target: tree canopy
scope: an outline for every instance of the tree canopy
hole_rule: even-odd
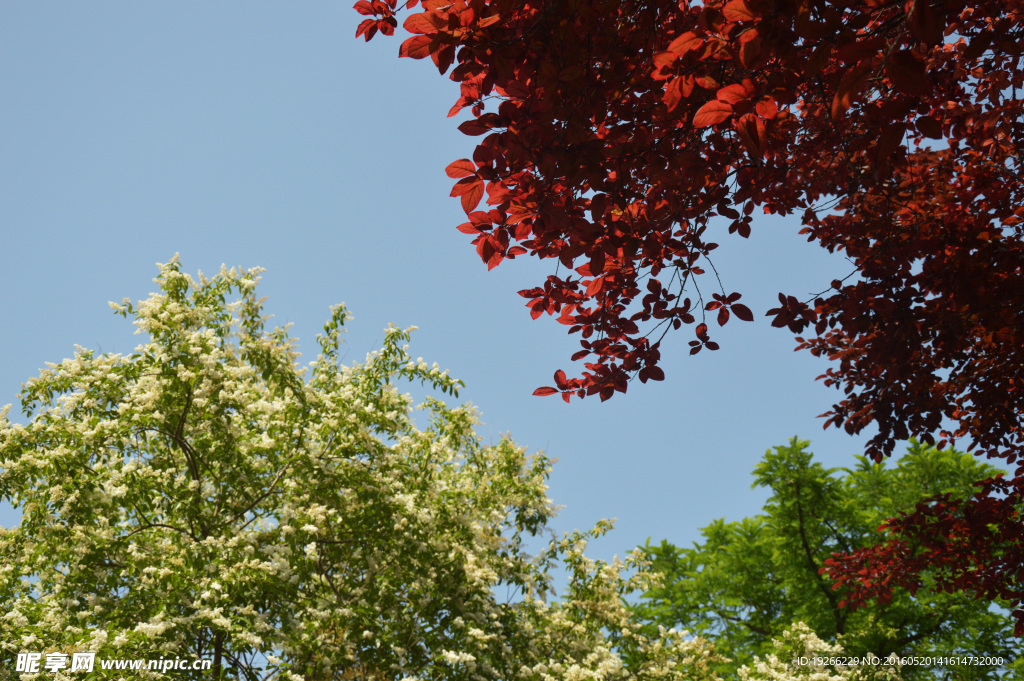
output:
[[[0,533],[0,647],[6,659],[34,650],[59,656],[90,651],[102,659],[206,658],[212,661],[212,671],[175,671],[183,679],[335,679],[604,679],[627,673],[636,679],[708,679],[709,643],[670,630],[648,635],[626,607],[625,596],[652,583],[633,558],[608,564],[584,556],[585,542],[609,529],[604,521],[593,530],[554,538],[528,554],[526,542],[546,531],[553,507],[544,490],[551,462],[506,440],[484,446],[473,430],[473,411],[426,399],[429,425],[420,428],[412,418],[412,397],[397,390],[398,381],[419,381],[435,391],[453,393],[461,383],[407,354],[408,331],[389,327],[382,347],[351,367],[340,365],[339,347],[347,310],[335,306],[319,340],[320,354],[308,367],[299,366],[297,349],[284,327],[269,329],[255,290],[260,270],[224,270],[211,278],[185,275],[176,260],[161,266],[157,292],[144,301],[111,304],[150,338],[129,355],[96,353],[82,348],[24,385],[20,403],[29,422],[10,422],[7,407],[0,417],[0,498],[22,509],[21,523]],[[555,600],[551,584],[560,565],[568,571],[568,585]],[[142,669],[131,678],[159,678],[160,673]],[[96,665],[98,678],[122,678]]]
[[[808,300],[781,292],[771,323],[798,333],[797,346],[833,362],[821,378],[843,393],[825,422],[855,434],[876,426],[865,452],[877,461],[893,452],[898,440],[914,436],[926,443],[965,442],[971,452],[1016,464],[1024,453],[1024,191],[1022,104],[1024,33],[1020,3],[1001,0],[453,0],[358,0],[359,35],[393,34],[401,8],[408,10],[400,56],[429,59],[462,88],[450,115],[470,109],[460,131],[482,138],[473,153],[446,168],[469,219],[462,226],[490,268],[521,255],[556,260],[553,274],[522,292],[533,317],[549,314],[581,336],[582,373],[572,378],[561,370],[537,394],[608,398],[627,389],[629,379],[661,380],[662,339],[669,330],[691,327],[690,353],[719,349],[711,327],[754,315],[722,281],[710,258],[719,241],[749,236],[759,212],[793,217],[809,240],[849,259],[853,266]],[[941,563],[946,576],[939,585],[1024,603],[1024,465],[1009,479],[991,480],[976,497],[954,503],[940,500],[891,525],[894,539],[887,547],[836,563],[863,596],[885,596],[893,583],[914,586],[923,567]],[[1024,609],[1017,607],[1018,634],[1024,633]]]
[[[967,454],[914,443],[892,468],[861,457],[853,469],[827,469],[813,460],[806,441],[793,440],[768,452],[754,470],[755,486],[771,490],[762,514],[735,522],[718,520],[702,530],[704,541],[691,548],[679,548],[665,541],[644,547],[655,571],[664,577],[661,584],[644,595],[636,610],[654,631],[659,626],[684,628],[714,639],[717,650],[732,661],[719,670],[726,678],[757,655],[764,657],[773,652],[772,639],[780,637],[792,622],[803,621],[816,635],[833,644],[840,641],[848,654],[932,658],[951,656],[1003,657],[1004,665],[907,665],[900,671],[903,679],[1001,679],[1020,652],[1006,611],[994,611],[987,602],[962,594],[896,589],[888,603],[867,605],[855,611],[838,606],[842,596],[820,571],[832,554],[872,546],[878,541],[877,527],[887,519],[912,509],[921,499],[939,491],[960,499],[974,494],[973,482],[998,472]],[[922,577],[933,580],[929,570]]]

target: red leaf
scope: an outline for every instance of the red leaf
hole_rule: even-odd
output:
[[[716,97],[719,101],[728,103],[733,108],[738,104],[749,99],[749,96],[745,87],[738,83],[734,83],[722,88],[716,93]]]
[[[730,21],[751,21],[757,19],[757,16],[751,8],[746,4],[745,0],[732,0],[723,7],[723,13],[726,19]]]
[[[552,387],[541,387],[536,389],[533,393],[534,396],[547,396],[555,394],[559,392],[556,388]]]
[[[831,106],[832,119],[838,119],[848,110],[866,82],[871,72],[871,60],[866,60],[845,73],[839,84]]]
[[[730,316],[728,308],[724,307],[719,309],[717,317],[717,321],[720,326],[724,326],[727,322]]]
[[[940,122],[929,116],[921,116],[915,121],[916,126],[920,133],[926,137],[934,139],[941,139],[943,136],[942,126]]]
[[[734,303],[731,307],[732,312],[740,319],[744,321],[751,322],[753,321],[753,317],[752,313],[747,306],[739,303]]]
[[[490,131],[490,128],[480,123],[478,119],[472,119],[464,122],[458,126],[459,131],[470,136],[478,136],[486,133]]]
[[[890,124],[885,128],[880,136],[876,146],[876,176],[880,179],[890,176],[895,154],[905,134],[906,126],[902,122]]]
[[[766,119],[774,119],[778,114],[778,107],[775,101],[771,97],[766,95],[759,100],[756,105],[756,110],[759,116]]]
[[[733,107],[728,103],[717,100],[711,100],[702,106],[696,113],[693,120],[693,126],[699,128],[714,125],[722,122],[728,118],[733,112]]]
[[[481,180],[474,178],[467,178],[454,185],[451,196],[460,195],[462,204],[464,211],[468,214],[474,210],[480,202],[484,193],[484,184]],[[467,180],[474,180],[457,194],[455,193],[460,184]]]
[[[721,11],[730,22],[751,22],[758,17],[744,0],[732,0],[732,2],[727,2]]]
[[[867,59],[874,57],[878,51],[887,47],[887,39],[883,36],[877,36],[875,37],[863,39],[850,43],[835,51],[835,57],[841,61],[848,64],[855,64]]]
[[[456,115],[467,106],[473,102],[473,100],[467,99],[464,95],[456,102],[449,111],[447,115],[450,118]]]
[[[571,66],[562,70],[558,75],[558,80],[567,83],[575,81],[583,77],[586,72],[581,66]]]
[[[886,60],[885,70],[888,77],[896,89],[905,94],[913,96],[922,96],[931,92],[924,63],[918,55],[909,50],[900,50],[890,55]]]
[[[908,10],[908,23],[911,33],[922,42],[929,46],[939,44],[942,40],[945,28],[945,18],[941,12],[942,5],[938,4],[940,11],[936,12],[932,6],[932,0],[912,0],[907,3]]]
[[[674,40],[668,45],[668,50],[675,53],[681,57],[685,56],[688,52],[699,49],[704,43],[704,39],[696,33],[692,31],[688,31]]]
[[[751,156],[757,158],[761,158],[765,155],[767,143],[767,138],[766,131],[763,120],[752,114],[746,114],[738,119],[734,126],[742,141],[747,148]],[[738,212],[735,216],[728,216],[730,217],[739,218]]]
[[[416,35],[404,41],[400,47],[399,54],[400,57],[410,57],[414,59],[421,59],[430,55],[430,51],[429,47],[432,40],[432,36],[422,35]]]
[[[760,36],[756,30],[752,29],[745,32],[740,40],[740,50],[739,55],[741,63],[748,68],[754,68],[758,63],[758,59],[762,50],[762,42]]]
[[[565,372],[562,370],[558,370],[554,375],[554,379],[557,387],[561,390],[567,389],[567,380]]]
[[[656,80],[664,80],[670,78],[675,71],[674,67],[677,60],[677,55],[672,52],[662,52],[654,55],[653,60],[655,68],[651,76]]]
[[[377,14],[377,13],[372,7],[371,3],[367,0],[358,0],[353,7],[359,14],[364,15],[373,16]]]
[[[455,45],[445,45],[439,50],[430,52],[430,56],[441,74],[445,73],[454,61],[455,57]]]
[[[663,96],[663,100],[670,111],[674,110],[682,99],[689,96],[692,92],[695,83],[693,77],[689,75],[673,78],[666,88]]]
[[[446,174],[451,178],[456,179],[465,177],[476,174],[476,167],[474,163],[468,159],[460,159],[453,162],[446,167]]]
[[[470,192],[474,191],[474,186],[479,184],[482,188],[483,182],[477,176],[471,176],[460,180],[454,185],[449,196],[455,197],[464,195]]]
[[[377,31],[377,21],[374,19],[366,19],[361,22],[357,28],[355,38],[365,34],[365,41],[369,41]]]
[[[444,20],[430,12],[425,12],[409,15],[403,23],[403,28],[410,33],[417,34],[432,34],[436,32],[445,25]]]
[[[722,216],[734,220],[740,218],[740,213],[734,208],[723,203],[716,206],[716,212]]]

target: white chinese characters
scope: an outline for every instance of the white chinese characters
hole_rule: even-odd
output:
[[[38,673],[42,669],[55,673],[66,669],[72,672],[82,671],[87,672],[93,672],[96,652],[76,652],[70,655],[58,652],[45,653],[45,662],[43,653],[17,653],[15,671],[21,673]]]

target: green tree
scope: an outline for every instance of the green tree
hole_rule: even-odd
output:
[[[827,469],[813,461],[807,443],[793,438],[788,445],[770,449],[755,469],[755,486],[772,490],[762,514],[736,522],[715,521],[701,531],[705,540],[691,548],[679,548],[665,541],[644,547],[655,571],[662,575],[662,585],[647,592],[635,611],[652,625],[677,626],[714,638],[717,650],[734,661],[720,668],[721,673],[769,653],[776,639],[794,622],[803,621],[824,641],[841,641],[849,655],[945,656],[950,655],[1002,656],[1009,665],[1017,650],[1009,618],[985,602],[954,593],[936,593],[925,587],[913,594],[897,589],[888,603],[872,604],[853,611],[819,570],[834,551],[848,552],[879,542],[878,528],[888,518],[912,511],[920,500],[936,493],[962,499],[973,493],[972,483],[1001,472],[967,454],[912,443],[905,455],[891,468],[859,456],[855,469]],[[903,678],[992,679],[1000,673],[996,667],[938,666],[904,666]]]
[[[648,636],[626,606],[625,595],[653,585],[632,559],[606,564],[583,555],[585,542],[609,526],[556,538],[535,557],[524,551],[524,540],[545,530],[553,508],[544,490],[550,462],[505,440],[487,447],[475,436],[473,412],[426,399],[430,425],[422,429],[411,419],[412,399],[396,389],[397,380],[418,381],[437,391],[455,393],[459,382],[407,354],[408,332],[389,327],[383,346],[360,364],[341,366],[338,353],[346,309],[336,306],[319,339],[321,355],[304,369],[285,328],[267,329],[256,287],[259,270],[227,271],[197,280],[181,272],[176,258],[160,268],[159,292],[140,302],[112,305],[150,338],[129,356],[79,351],[24,385],[21,400],[28,423],[13,423],[0,412],[0,498],[21,508],[20,526],[0,532],[0,676],[10,676],[17,653],[94,653],[97,659],[205,658],[213,663],[210,671],[174,671],[182,679],[491,679],[708,678],[708,643],[668,631]],[[155,670],[115,671],[96,664],[91,678],[159,678]],[[569,571],[569,585],[558,601],[550,597],[553,572],[559,564]],[[67,667],[23,678],[65,678]]]

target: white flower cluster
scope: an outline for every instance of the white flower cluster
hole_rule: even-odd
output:
[[[899,681],[899,668],[891,659],[883,660],[874,656],[853,657],[845,655],[842,645],[828,643],[822,640],[804,623],[798,622],[783,633],[781,639],[773,639],[775,651],[764,658],[755,657],[751,663],[740,668],[738,673],[742,681]]]
[[[485,447],[474,432],[474,412],[427,399],[431,425],[420,430],[411,419],[412,400],[395,388],[398,380],[423,382],[442,393],[455,393],[460,383],[406,351],[410,331],[389,327],[382,348],[354,366],[341,366],[339,348],[347,310],[337,305],[319,338],[319,358],[304,370],[285,328],[269,330],[255,289],[260,270],[223,270],[213,278],[187,276],[175,259],[161,267],[158,292],[136,305],[126,300],[112,307],[150,338],[130,356],[96,354],[84,349],[25,384],[22,401],[31,423],[13,423],[0,412],[0,498],[22,508],[20,527],[0,530],[0,645],[6,655],[31,647],[143,658],[159,651],[194,657],[214,656],[214,665],[242,679],[387,678],[526,681],[642,679],[711,680],[715,658],[708,642],[671,631],[645,636],[623,600],[650,580],[633,558],[608,565],[588,559],[582,551],[587,539],[607,531],[611,524],[555,540],[539,557],[526,554],[523,538],[543,532],[555,509],[545,493],[550,461],[505,441]],[[567,568],[571,587],[557,603],[550,590],[552,564]]]

